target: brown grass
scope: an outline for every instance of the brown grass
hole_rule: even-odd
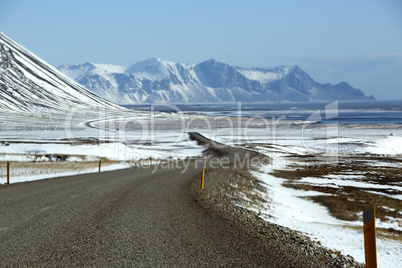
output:
[[[337,165],[331,165],[321,156],[308,157],[300,156],[293,156],[291,157],[298,162],[292,166],[291,169],[274,171],[272,175],[286,179],[284,186],[300,190],[323,192],[325,195],[312,196],[307,198],[328,208],[330,214],[338,219],[351,221],[362,220],[363,212],[373,207],[376,207],[376,217],[385,222],[394,217],[402,225],[402,201],[392,198],[392,195],[401,194],[398,190],[376,188],[375,185],[400,185],[402,178],[402,161],[397,158],[375,158],[368,156],[362,156],[344,157],[340,158]],[[359,174],[364,178],[355,180],[371,183],[373,187],[369,189],[349,186],[329,185],[324,185],[300,182],[300,178],[307,177],[319,178],[328,174],[345,175]],[[381,229],[379,234],[385,236],[390,237],[400,236],[402,232],[389,228],[391,229]],[[381,162],[393,163],[389,167],[369,165],[381,159]],[[401,162],[401,166],[397,165]]]

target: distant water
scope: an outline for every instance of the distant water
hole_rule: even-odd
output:
[[[181,105],[161,104],[150,104],[130,105],[125,107],[136,110],[157,111],[175,113],[179,111],[189,114],[198,114],[218,116],[243,117],[256,117],[270,119],[278,119],[279,117],[283,120],[319,121],[324,124],[334,123],[347,124],[402,124],[402,100],[400,101],[378,101],[356,102],[322,103],[243,103],[221,104],[185,104]]]

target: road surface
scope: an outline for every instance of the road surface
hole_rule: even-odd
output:
[[[58,267],[63,266],[89,266],[114,267],[118,266],[141,267],[235,266],[246,267],[262,266],[269,267],[281,267],[289,265],[289,260],[286,256],[286,252],[278,251],[263,240],[250,237],[240,228],[201,207],[190,191],[191,180],[200,175],[203,164],[192,161],[186,170],[183,162],[178,162],[173,166],[161,168],[137,168],[59,178],[0,186],[0,267],[23,266]],[[241,154],[248,153],[244,150],[239,150]]]

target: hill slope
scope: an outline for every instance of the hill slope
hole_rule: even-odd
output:
[[[40,116],[48,116],[55,113],[64,113],[73,109],[80,110],[90,110],[96,107],[104,107],[108,109],[117,110],[124,109],[108,101],[103,99],[60,72],[23,47],[0,31],[0,110],[10,113],[19,113]]]

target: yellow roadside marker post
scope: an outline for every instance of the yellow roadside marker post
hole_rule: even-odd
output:
[[[365,260],[366,268],[376,268],[377,266],[376,249],[376,241],[375,218],[375,208],[373,208],[363,213],[363,217],[364,225],[363,224],[364,234],[364,240],[365,256]]]
[[[201,189],[205,188],[204,187],[204,181],[205,173],[203,169],[201,179]]]

